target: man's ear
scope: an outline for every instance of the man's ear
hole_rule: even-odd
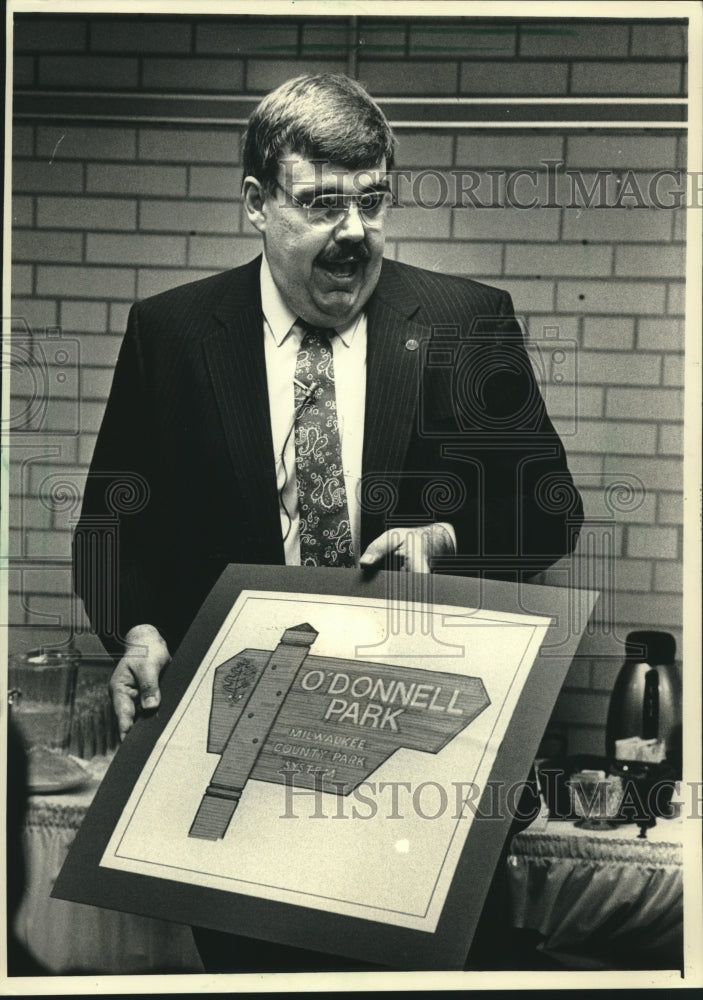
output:
[[[265,204],[265,192],[263,186],[259,180],[252,176],[246,176],[243,181],[242,188],[245,210],[251,224],[262,234],[266,229],[267,215]]]

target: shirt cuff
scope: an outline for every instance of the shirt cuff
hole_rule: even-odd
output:
[[[457,541],[456,534],[455,530],[451,524],[446,522],[436,523],[436,527],[440,527],[446,530],[449,535],[451,539],[453,550],[454,556],[457,552]]]

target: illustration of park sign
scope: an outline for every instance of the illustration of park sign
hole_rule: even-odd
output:
[[[208,753],[221,755],[188,835],[214,841],[224,837],[248,779],[286,783],[346,796],[401,747],[436,754],[491,704],[481,678],[308,654],[319,633],[307,623],[286,630],[275,650],[245,649],[215,668],[207,742]]]

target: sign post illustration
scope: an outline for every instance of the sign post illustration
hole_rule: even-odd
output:
[[[224,837],[249,778],[284,784],[293,774],[297,785],[346,796],[401,747],[436,754],[491,704],[483,682],[479,677],[308,654],[319,633],[307,622],[285,630],[275,650],[245,649],[215,668],[206,750],[220,757],[188,833],[192,837],[216,841]]]

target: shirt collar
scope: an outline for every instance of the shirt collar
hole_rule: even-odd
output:
[[[292,328],[298,317],[289,307],[284,300],[273,278],[265,253],[262,257],[260,276],[261,299],[264,316],[277,347],[281,346],[291,332]],[[350,347],[359,326],[366,319],[363,311],[349,324],[343,328],[335,328],[336,334],[346,347]]]

